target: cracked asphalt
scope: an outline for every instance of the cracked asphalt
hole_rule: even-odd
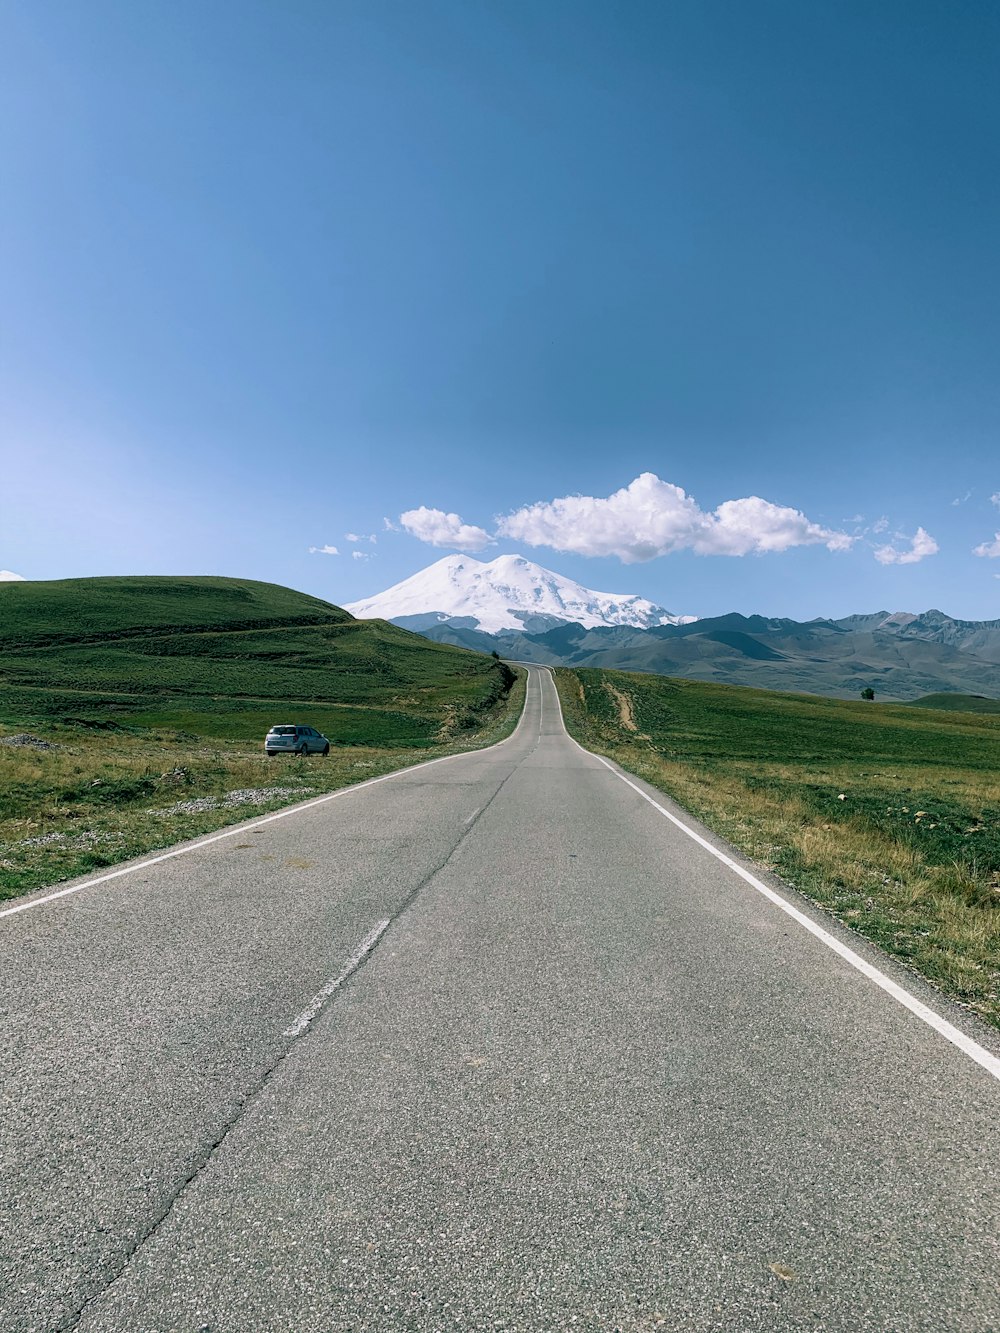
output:
[[[415,770],[0,920],[0,1329],[5,1333],[219,1333],[363,1330],[650,1331],[835,1330],[839,1333],[977,1333],[1000,1329],[1000,1084],[693,842],[565,735],[549,673],[531,667],[526,710],[515,736],[500,746]],[[298,1038],[283,1035],[385,920],[390,924]],[[908,989],[994,1051],[995,1036],[906,975]],[[892,963],[840,932],[897,979]]]

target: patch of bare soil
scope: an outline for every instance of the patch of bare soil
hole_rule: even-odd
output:
[[[635,719],[632,698],[609,682],[605,681],[605,686],[617,706],[623,728],[644,739],[650,739],[644,733],[640,733]]]

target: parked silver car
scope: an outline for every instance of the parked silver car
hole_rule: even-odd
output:
[[[330,740],[310,726],[286,724],[274,726],[268,731],[264,744],[266,754],[270,757],[281,753],[303,756],[309,753],[319,753],[325,756],[330,752]]]

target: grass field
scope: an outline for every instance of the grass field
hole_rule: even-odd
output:
[[[1000,1027],[1000,716],[994,713],[843,701],[602,670],[558,670],[556,675],[568,727],[581,743],[612,758],[672,796],[706,824],[856,930],[888,950],[954,998]]]
[[[1000,700],[983,696],[957,693],[936,693],[911,701],[910,706],[947,711],[1000,714]]]
[[[509,669],[493,658],[430,642],[382,621],[355,621],[338,607],[276,585],[214,578],[109,578],[40,583],[0,583],[0,899],[99,868],[263,811],[421,760],[490,742],[513,729],[524,693]],[[330,759],[268,760],[260,747],[270,724],[298,722],[316,726],[334,742]],[[1,743],[24,734],[34,739],[24,744]]]

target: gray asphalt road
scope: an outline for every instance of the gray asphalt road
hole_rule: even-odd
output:
[[[532,668],[525,714],[513,739],[490,750],[425,767],[0,920],[0,1331],[82,1330],[91,1333],[384,1330],[814,1330],[955,1333],[1000,1329],[1000,1172],[997,1159],[1000,1083],[679,831],[605,766],[567,739],[549,675]],[[907,987],[982,1041],[968,1020],[907,980]],[[378,943],[338,988],[330,989],[377,931]],[[325,1008],[303,1028],[312,999],[327,989]]]

